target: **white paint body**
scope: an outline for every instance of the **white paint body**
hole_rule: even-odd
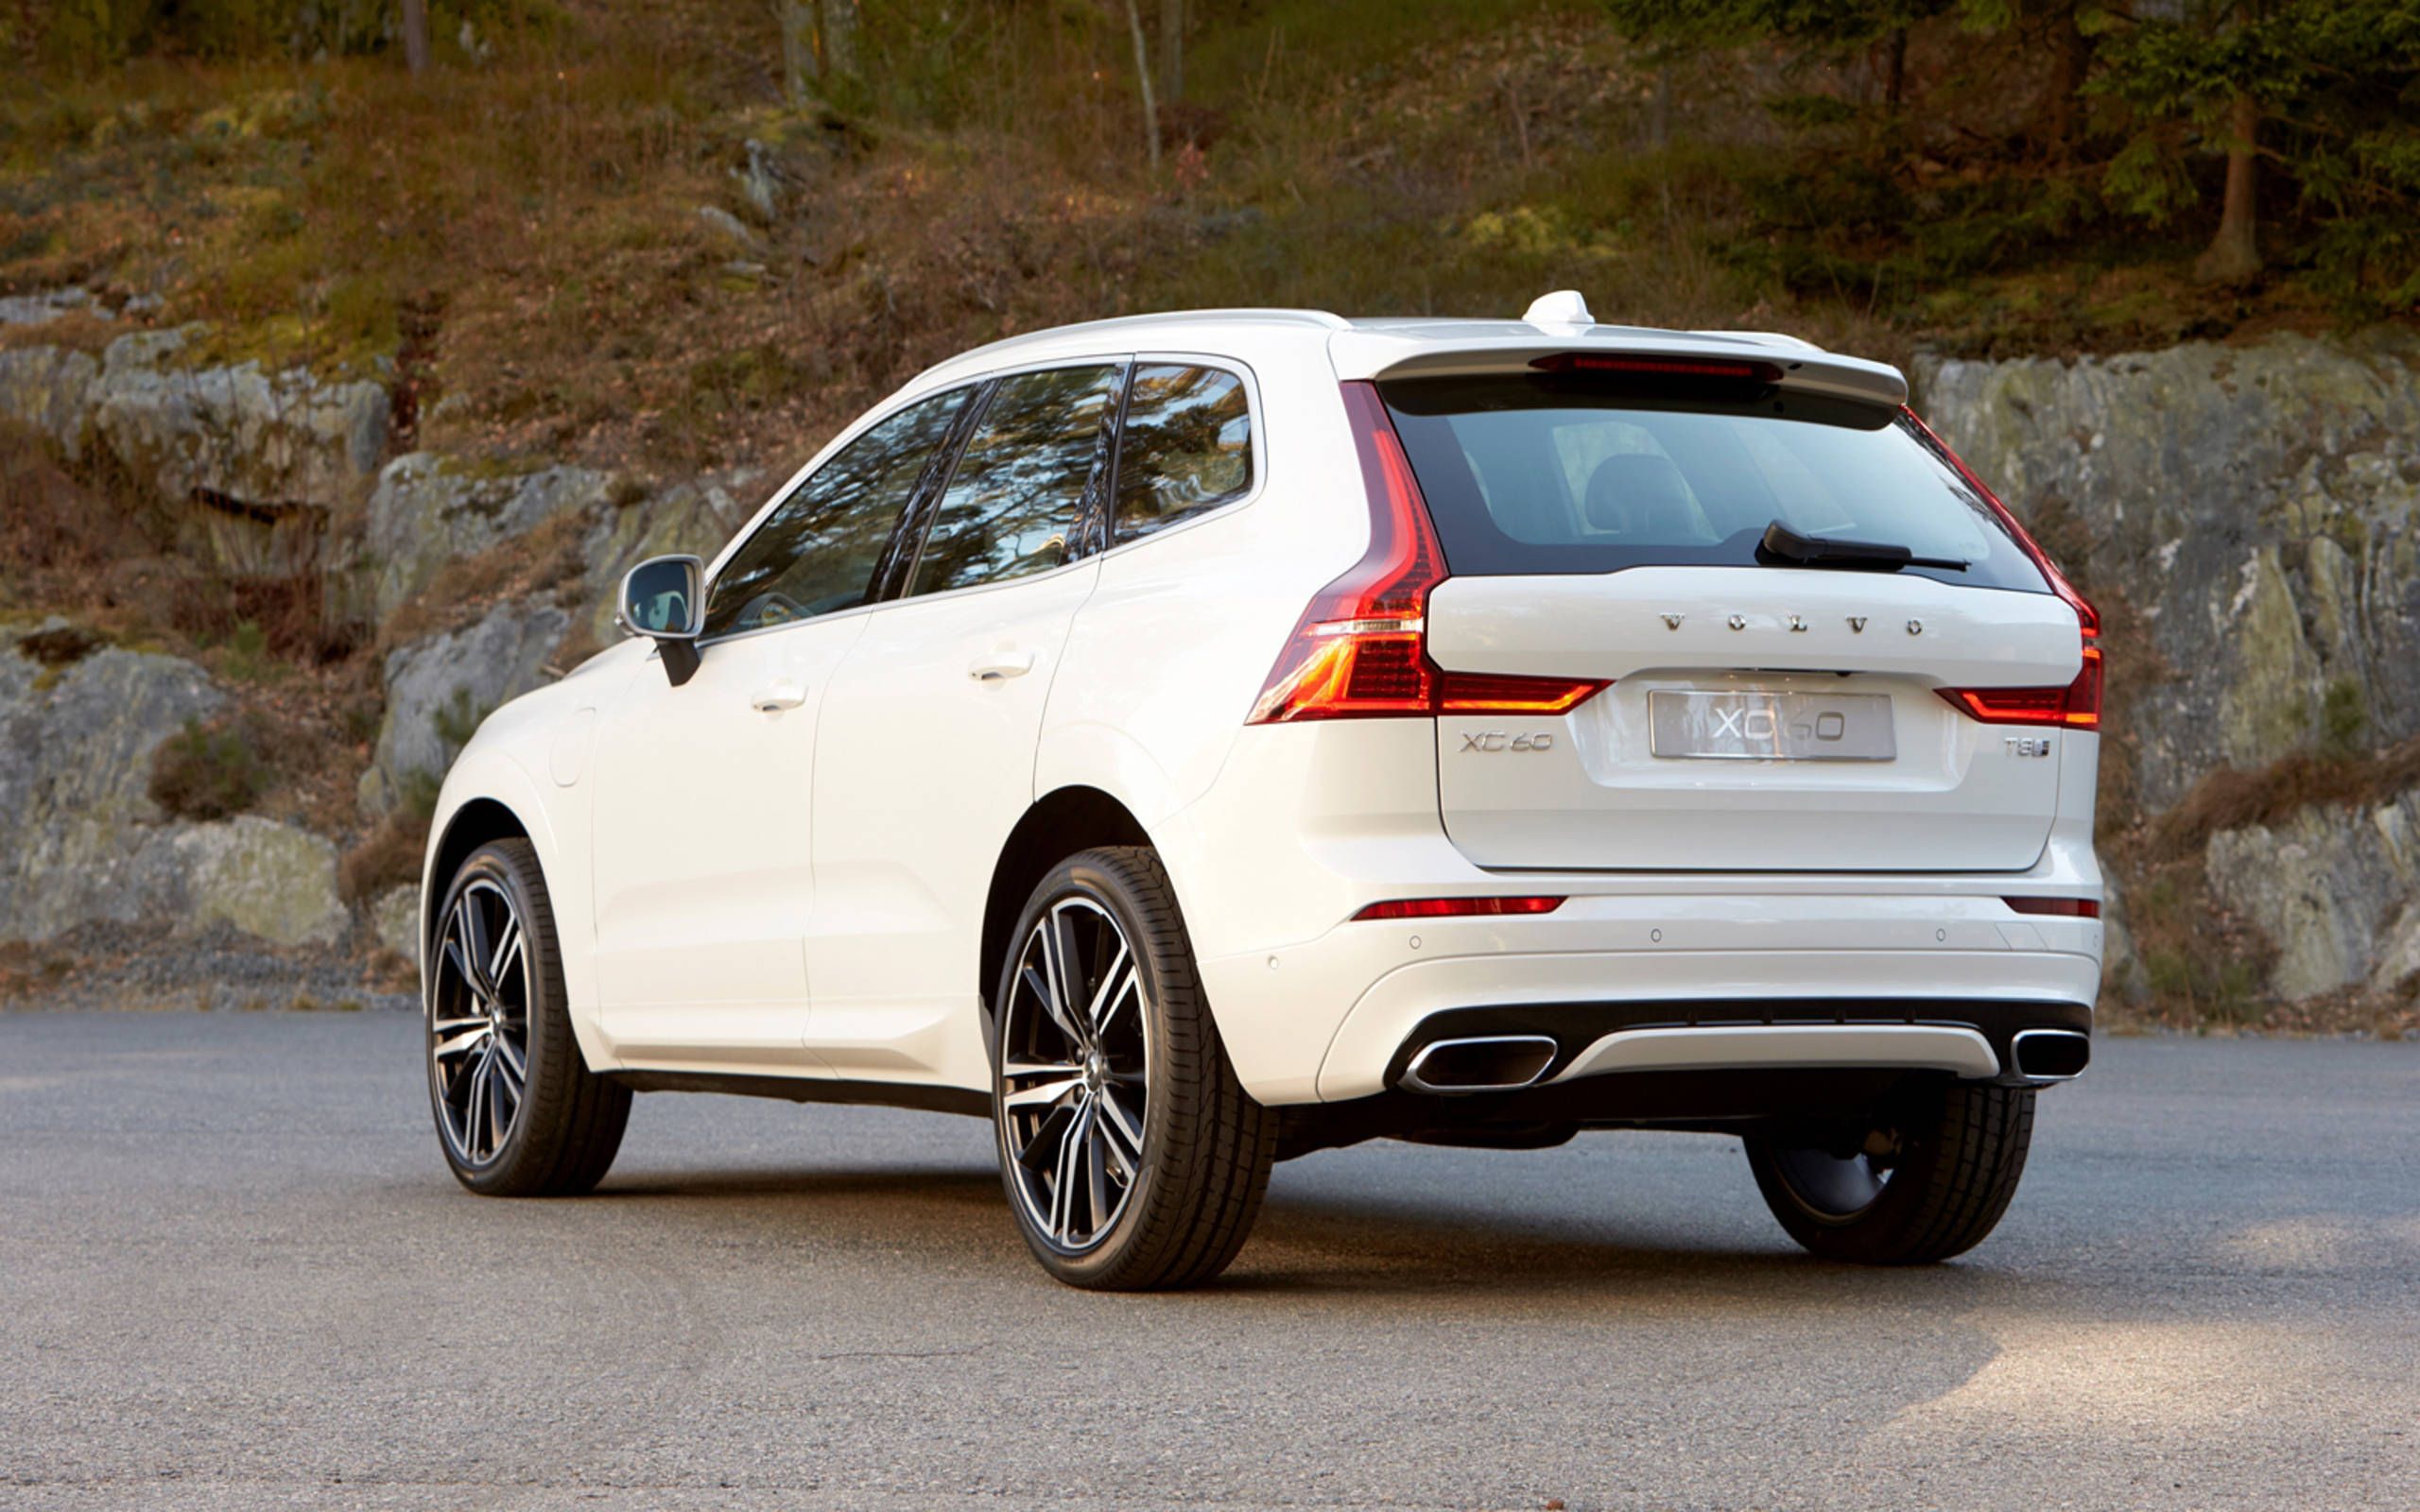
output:
[[[2009,729],[1969,721],[1927,686],[2047,686],[2075,677],[2076,615],[2052,594],[1975,590],[1876,574],[1723,567],[1637,568],[1599,576],[1448,578],[1430,598],[1430,654],[1455,670],[1599,676],[1615,684],[1564,717],[1392,718],[1251,727],[1245,720],[1305,603],[1362,556],[1372,524],[1339,384],[1385,372],[1450,371],[1578,347],[1821,359],[1811,384],[1872,397],[1896,373],[1772,338],[1453,322],[1345,322],[1325,315],[1260,311],[1145,318],[1051,331],[975,352],[925,373],[837,438],[799,476],[901,404],[984,376],[1089,360],[1183,356],[1243,373],[1251,389],[1256,486],[1243,501],[1035,576],[860,608],[705,644],[698,675],[671,687],[648,640],[629,639],[489,718],[444,782],[430,855],[467,804],[500,802],[533,840],[554,904],[572,1019],[593,1068],[827,1078],[988,1091],[983,1000],[1000,963],[980,958],[986,896],[1004,844],[1032,804],[1071,786],[1106,793],[1144,829],[1171,876],[1219,1032],[1246,1090],[1268,1105],[1340,1101],[1381,1091],[1391,1058],[1424,1017],[1449,1007],[1644,999],[1925,997],[2093,1003],[2103,944],[2098,919],[2019,915],[2008,896],[2100,899],[2091,838],[2098,735],[2049,731],[2055,760],[2007,753]],[[1655,688],[1800,685],[1891,696],[1900,756],[1872,765],[1658,762],[1644,747],[1645,696]],[[1568,896],[1547,916],[1351,921],[1378,900],[1515,893]],[[1462,737],[1479,728],[1553,734],[1546,750],[1467,751]],[[1773,1048],[1733,1038],[1739,1065],[1770,1065]],[[1663,1062],[1724,1064],[1720,1042]],[[1941,1064],[1938,1041],[1905,1063]]]

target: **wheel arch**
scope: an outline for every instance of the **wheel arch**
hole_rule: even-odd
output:
[[[465,860],[481,846],[505,838],[530,838],[530,828],[505,802],[491,797],[476,797],[463,803],[433,835],[427,862],[419,929],[421,959],[427,959],[436,910],[442,902],[441,893]]]
[[[996,860],[987,898],[978,950],[977,992],[988,1034],[994,1012],[990,995],[1018,918],[1033,887],[1050,868],[1072,854],[1100,846],[1155,846],[1148,831],[1126,804],[1104,789],[1081,784],[1058,787],[1032,804],[1008,835]]]
[[[565,839],[580,840],[584,829],[560,811],[562,796],[534,781],[520,761],[475,739],[447,775],[433,818],[424,869],[419,934],[424,962],[452,873],[472,851],[494,839],[519,837],[532,847],[556,916],[557,954],[563,972],[569,1016],[587,1064],[594,1070],[611,1069],[615,1061],[596,1024],[587,857],[583,847],[566,848]]]

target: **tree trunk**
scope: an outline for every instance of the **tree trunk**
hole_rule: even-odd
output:
[[[2195,278],[2213,284],[2237,284],[2249,282],[2260,272],[2261,262],[2257,247],[2256,217],[2256,134],[2260,114],[2257,99],[2239,89],[2229,101],[2226,176],[2221,220],[2215,238],[2195,264]],[[2252,0],[2238,0],[2235,12],[2238,28],[2249,26],[2256,17]]]
[[[821,0],[822,63],[825,77],[854,79],[858,74],[857,42],[859,18],[856,0]]]
[[[1185,12],[1184,0],[1161,0],[1159,32],[1164,76],[1163,91],[1166,99],[1172,103],[1184,98],[1184,72]]]
[[[2082,146],[2083,132],[2083,90],[2090,69],[2095,40],[2081,27],[2081,0],[2070,0],[2054,13],[2052,22],[2055,57],[2047,118],[2048,131],[2054,159],[2062,167],[2073,163]]]
[[[1139,14],[1138,0],[1126,0],[1126,11],[1129,20],[1137,77],[1140,88],[1150,167],[1156,176],[1161,164],[1162,146],[1156,102],[1143,28]]]
[[[1908,32],[1904,26],[1892,31],[1887,43],[1887,68],[1885,100],[1887,113],[1895,118],[1901,112],[1905,93]]]
[[[2195,264],[2195,277],[2205,283],[2228,284],[2247,283],[2262,269],[2256,235],[2256,137],[2259,115],[2257,103],[2250,94],[2238,94],[2231,101],[2225,185],[2221,222],[2215,239]]]
[[[1648,129],[1650,149],[1660,151],[1670,146],[1672,64],[1668,60],[1657,66],[1650,106]]]
[[[813,94],[811,80],[817,69],[815,0],[775,0],[782,41],[784,101],[792,108],[804,107]]]
[[[402,39],[407,70],[413,77],[424,73],[429,63],[430,47],[426,6],[425,0],[402,0],[401,9]]]
[[[2253,224],[2253,195],[2257,187],[2252,135],[2260,128],[2260,105],[2249,94],[2237,94],[2226,117],[2230,139],[2226,146],[2226,202],[2220,210],[2220,232],[2192,266],[2192,274],[2204,284],[2250,284],[2260,271],[2260,243]]]

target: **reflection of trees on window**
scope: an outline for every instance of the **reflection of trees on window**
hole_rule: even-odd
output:
[[[1252,485],[1249,404],[1241,380],[1231,372],[1197,366],[1151,365],[1136,369],[1123,429],[1118,472],[1117,522],[1120,540],[1146,535],[1178,520],[1243,496]]]
[[[1116,393],[1117,367],[1098,366],[1020,374],[1003,381],[956,469],[931,526],[911,592],[932,593],[1045,571],[1067,561],[1083,496],[1099,458],[1105,415]]]
[[[897,519],[968,392],[959,390],[920,403],[878,423],[811,473],[737,551],[713,585],[704,633],[708,638],[854,608],[869,601],[873,576]]]

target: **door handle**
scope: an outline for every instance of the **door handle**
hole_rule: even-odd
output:
[[[1029,651],[1001,651],[977,660],[970,665],[968,670],[971,677],[983,681],[995,681],[1025,675],[1033,669],[1035,655]]]
[[[752,699],[752,706],[759,713],[773,713],[799,707],[805,701],[805,689],[796,682],[783,681],[774,684],[756,693]]]

